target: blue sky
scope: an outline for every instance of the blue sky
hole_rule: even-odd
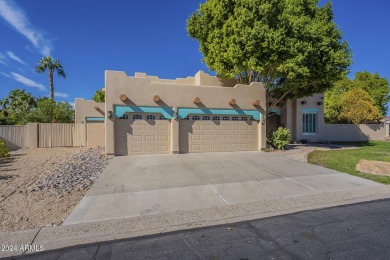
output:
[[[33,69],[41,57],[49,54],[61,61],[67,75],[66,79],[54,77],[56,100],[74,102],[75,97],[91,98],[96,90],[104,87],[104,70],[122,70],[133,76],[135,72],[144,72],[164,78],[186,77],[194,74],[199,70],[209,71],[201,61],[198,42],[188,37],[185,29],[187,17],[197,9],[202,0],[168,1],[85,0],[81,1],[23,0],[14,1],[8,0],[0,0],[0,97],[5,97],[12,88],[24,88],[35,96],[48,96],[48,74],[36,74]],[[390,73],[388,63],[390,59],[390,35],[389,31],[390,19],[388,13],[390,2],[383,0],[374,0],[370,2],[363,0],[352,1],[333,1],[335,19],[352,49],[354,62],[351,68],[351,77],[358,71],[367,70],[372,73],[378,72],[383,77],[390,79]],[[321,0],[320,6],[327,1]]]

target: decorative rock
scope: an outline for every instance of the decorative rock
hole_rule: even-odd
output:
[[[356,170],[357,170],[364,173],[379,175],[390,176],[390,162],[379,161],[361,160],[360,160],[358,164],[356,166]]]
[[[44,179],[40,181],[35,189],[47,191],[57,194],[58,198],[62,198],[64,194],[74,191],[86,190],[90,188],[102,172],[106,166],[113,157],[102,155],[103,147],[96,148],[91,148],[87,150],[72,154],[67,158],[67,162],[61,164],[50,172]]]

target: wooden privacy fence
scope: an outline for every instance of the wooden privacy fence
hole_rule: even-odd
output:
[[[6,125],[8,126],[0,126],[0,139],[4,139],[6,143],[10,150],[15,150],[26,147],[26,126],[10,126]]]
[[[85,124],[59,123],[30,123],[25,126],[0,126],[0,138],[5,140],[10,150],[15,150],[28,147],[59,147],[86,146],[86,129]]]
[[[49,123],[40,123],[38,127],[39,127],[38,132],[38,147],[64,147],[81,146],[85,146],[85,124],[81,124]]]

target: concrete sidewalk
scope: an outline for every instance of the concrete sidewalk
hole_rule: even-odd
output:
[[[314,165],[294,160],[278,155],[262,152],[227,152],[223,153],[214,153],[167,155],[152,155],[115,157],[68,218],[64,221],[64,225],[141,216],[179,211],[203,209],[273,199],[324,193],[332,197],[332,192],[353,190],[366,187],[378,187],[383,185],[378,183]]]

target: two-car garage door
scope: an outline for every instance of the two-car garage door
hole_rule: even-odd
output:
[[[191,115],[179,122],[179,153],[204,152],[235,151],[254,151],[258,150],[258,121],[254,121],[251,117],[247,116],[211,115]],[[171,153],[171,121],[165,119],[161,114],[133,113],[129,113],[115,121],[115,155],[122,155],[151,154],[166,154]]]
[[[238,116],[196,115],[189,116],[180,122],[180,153],[197,152],[208,152],[231,151],[255,151],[258,147],[258,122],[247,116]]]

